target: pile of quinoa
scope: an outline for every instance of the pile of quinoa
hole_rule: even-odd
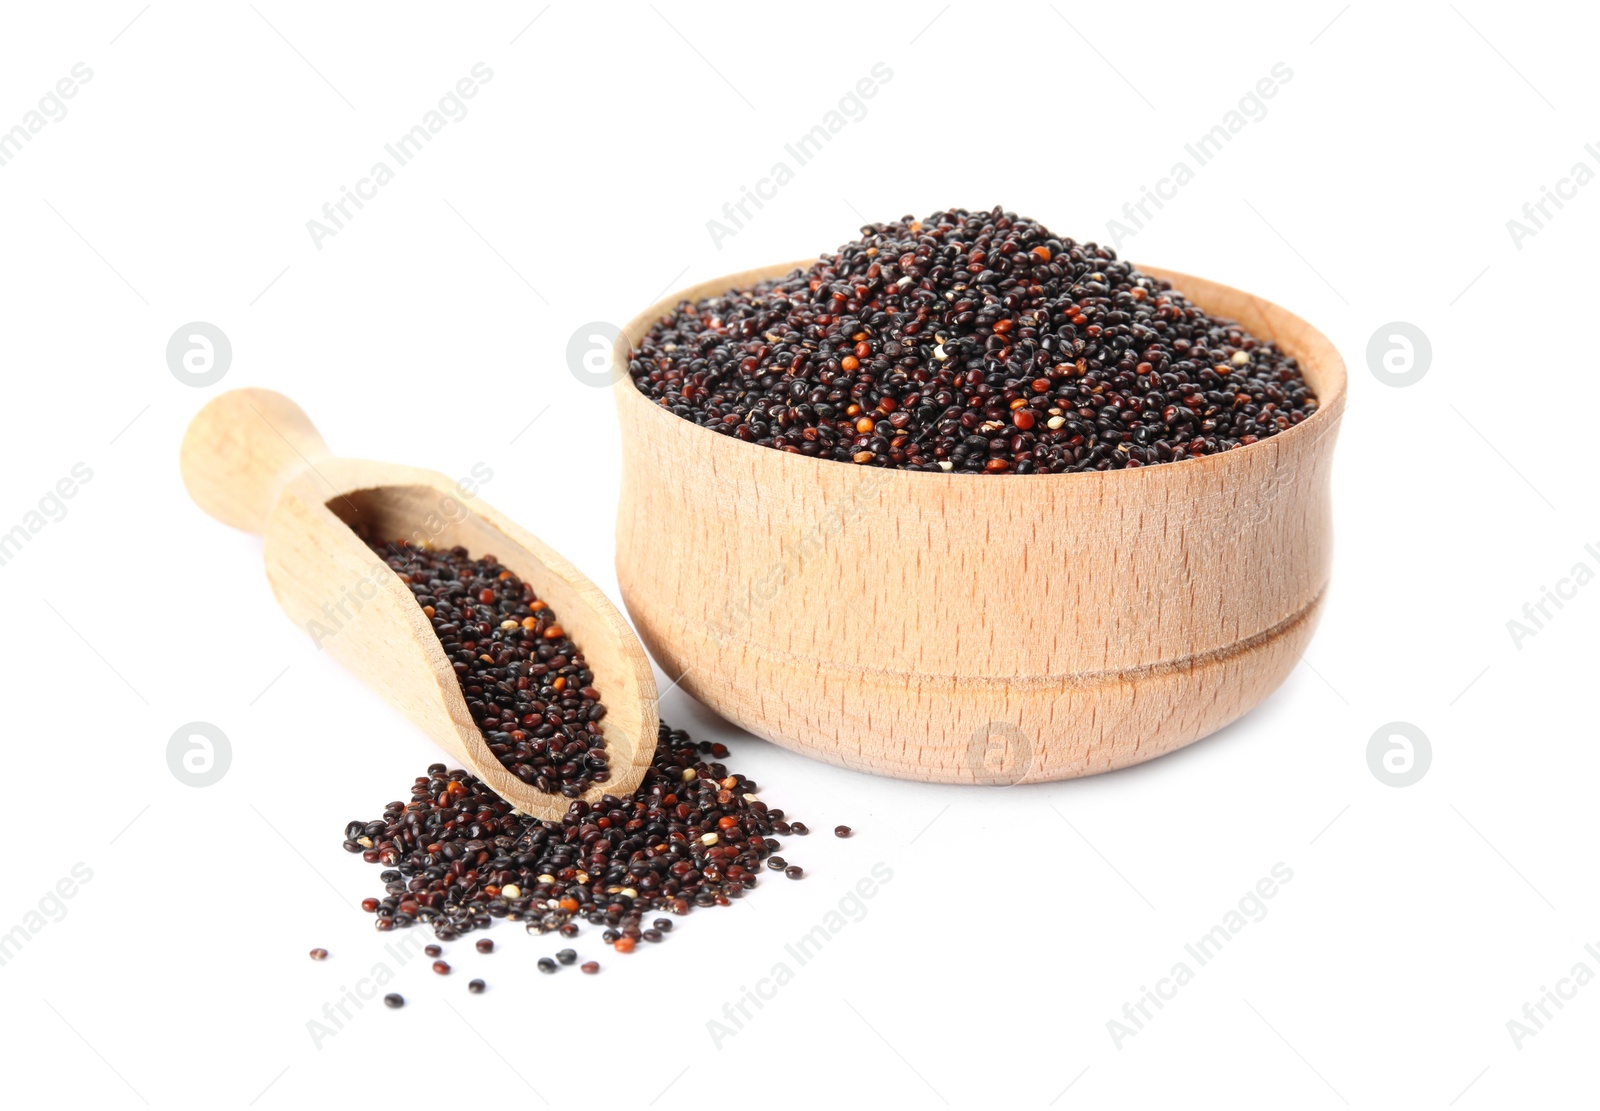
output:
[[[720,434],[806,456],[881,467],[938,472],[1016,474],[1100,471],[1184,460],[1256,443],[1306,420],[1318,406],[1294,359],[1230,321],[1210,316],[1164,280],[1142,274],[1107,248],[1058,236],[1038,223],[997,208],[984,213],[959,209],[863,227],[861,236],[801,271],[694,303],[686,301],[652,327],[632,354],[629,373],[638,391],[675,414]]]
[[[726,906],[757,885],[763,865],[798,880],[804,870],[775,856],[780,836],[808,834],[809,830],[760,798],[756,781],[721,764],[729,750],[719,743],[694,742],[686,732],[660,724],[652,763],[638,788],[625,798],[607,795],[592,804],[576,799],[560,822],[520,814],[472,774],[436,763],[413,782],[409,801],[391,801],[378,818],[348,822],[343,847],[384,868],[385,895],[362,901],[381,932],[425,922],[440,940],[450,940],[503,918],[524,922],[529,932],[577,936],[579,919],[613,928],[606,942],[627,953],[638,939],[659,940],[641,920],[651,910],[687,915],[694,907]]]

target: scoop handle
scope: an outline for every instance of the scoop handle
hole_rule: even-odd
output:
[[[330,455],[327,445],[305,412],[288,397],[268,389],[242,388],[223,393],[206,404],[191,421],[180,448],[180,470],[189,495],[207,513],[223,523],[258,535],[264,532],[270,512],[286,484]]]

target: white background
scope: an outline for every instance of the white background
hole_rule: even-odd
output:
[[[360,1106],[465,1084],[492,1100],[672,1107],[757,1099],[765,1106],[1170,1106],[1206,1093],[1237,1107],[1495,1107],[1592,1103],[1600,986],[1588,985],[1519,1049],[1506,1024],[1600,944],[1592,700],[1600,586],[1588,585],[1518,648],[1506,624],[1600,545],[1594,501],[1594,248],[1600,184],[1589,184],[1519,249],[1505,224],[1600,141],[1592,71],[1595,18],[1575,5],[1141,5],[1126,15],[1084,4],[500,5],[496,6],[131,3],[9,6],[0,27],[0,128],[10,128],[80,61],[94,76],[0,172],[5,413],[0,532],[17,524],[80,461],[94,478],[4,567],[6,854],[0,933],[22,923],[78,861],[93,875],[0,971],[0,1054],[10,1103],[70,1097],[103,1106]],[[1121,253],[1253,290],[1298,312],[1335,340],[1351,370],[1335,479],[1337,554],[1331,597],[1303,667],[1247,719],[1175,755],[1101,778],[1008,790],[938,787],[870,778],[810,762],[735,731],[674,689],[662,716],[735,750],[729,763],[819,832],[785,850],[809,877],[769,882],[731,910],[695,912],[664,944],[625,958],[602,951],[593,927],[576,944],[605,974],[539,976],[532,963],[559,944],[501,926],[490,958],[453,943],[454,977],[432,977],[420,958],[396,971],[406,1010],[369,1006],[318,1046],[307,1025],[384,956],[357,899],[380,892],[377,869],[339,851],[345,821],[375,815],[439,754],[278,613],[260,569],[259,541],[207,519],[185,496],[175,465],[182,428],[210,395],[242,384],[279,388],[304,404],[336,451],[465,473],[478,461],[495,470],[482,495],[555,545],[611,593],[617,439],[610,397],[568,373],[567,341],[587,321],[623,321],[672,287],[836,247],[864,220],[999,203],[1077,238],[1107,240],[1107,224],[1281,61],[1293,80]],[[305,227],[479,61],[494,75],[451,125],[320,250]],[[738,234],[714,246],[706,226],[879,61],[894,75],[854,121]],[[880,861],[894,873],[866,911],[720,1048],[707,1027]],[[1280,861],[1294,879],[1138,1033],[1117,1045],[1107,1026]],[[164,360],[168,337],[189,321],[213,322],[232,339],[233,366],[210,390],[179,383]],[[1414,387],[1386,386],[1367,367],[1368,338],[1390,321],[1413,322],[1432,339],[1432,367]],[[167,770],[168,737],[196,719],[227,733],[233,765],[214,787],[191,788]],[[1397,719],[1430,738],[1433,764],[1414,787],[1387,786],[1367,767],[1368,738]]]

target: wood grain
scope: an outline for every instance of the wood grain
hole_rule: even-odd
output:
[[[629,350],[673,306],[783,274],[804,262],[720,278],[667,297],[629,323],[614,349],[624,460],[616,565],[625,603],[641,636],[662,667],[690,693],[735,724],[788,748],[851,768],[924,781],[1002,783],[1068,778],[1138,763],[1201,738],[1249,711],[1282,682],[1309,641],[1325,594],[1331,562],[1330,464],[1346,393],[1343,361],[1329,342],[1305,322],[1267,301],[1213,282],[1147,267],[1215,315],[1228,317],[1295,356],[1320,402],[1319,412],[1300,425],[1257,444],[1201,459],[1106,473],[984,476],[911,473],[812,459],[723,437],[675,416],[639,394],[625,371]]]
[[[437,548],[464,545],[475,558],[492,554],[550,604],[592,670],[608,712],[601,726],[610,758],[611,780],[591,787],[582,797],[591,803],[608,793],[624,797],[635,790],[654,756],[658,719],[653,674],[641,646],[618,611],[598,588],[554,550],[438,472],[332,456],[305,414],[285,396],[256,388],[222,393],[196,415],[184,439],[180,462],[184,481],[195,501],[211,515],[238,528],[263,534],[265,571],[277,599],[292,621],[519,811],[559,821],[571,800],[526,786],[497,761],[470,715],[450,662],[412,593],[352,528],[361,525],[377,540],[409,539]]]

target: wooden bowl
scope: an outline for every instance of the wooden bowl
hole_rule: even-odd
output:
[[[1330,464],[1347,388],[1344,364],[1331,343],[1304,321],[1267,301],[1214,282],[1148,267],[1199,305],[1294,355],[1321,405],[1310,419],[1269,439],[1213,456],[1128,470],[1057,475],[927,474],[817,460],[724,437],[675,416],[637,392],[626,369],[631,349],[654,322],[678,304],[788,273],[805,262],[727,276],[673,294],[630,321],[612,352],[624,455],[616,563],[622,595],[640,636],[671,679],[727,720],[789,749],[857,770],[925,781],[1000,784],[1078,777],[1143,762],[1204,737],[1255,707],[1288,676],[1312,635],[1329,579],[1331,557]]]

